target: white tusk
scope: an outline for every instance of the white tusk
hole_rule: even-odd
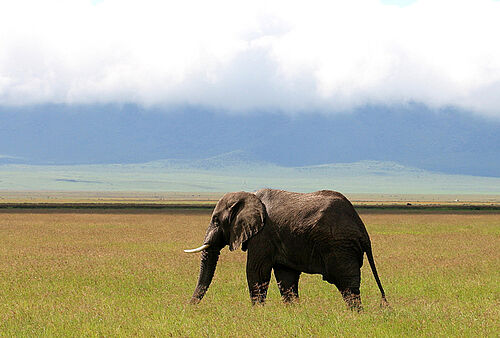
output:
[[[189,253],[196,253],[204,250],[210,246],[209,244],[205,244],[195,249],[192,249],[184,250],[184,252]]]

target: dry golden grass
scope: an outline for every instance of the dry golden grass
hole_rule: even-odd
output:
[[[292,306],[282,305],[274,280],[269,292],[268,303],[265,307],[251,307],[247,291],[245,275],[245,253],[223,250],[213,283],[204,300],[197,306],[186,305],[196,282],[199,263],[198,256],[183,254],[182,249],[196,246],[201,243],[210,214],[209,210],[128,211],[124,210],[63,212],[35,210],[12,213],[5,210],[0,213],[0,335],[117,336],[129,335],[184,336],[202,335],[219,336],[329,336],[333,335],[380,336],[422,335],[443,336],[462,335],[496,336],[500,329],[500,214],[488,213],[391,214],[362,212],[361,216],[371,234],[376,264],[392,308],[384,311],[378,307],[380,296],[367,263],[363,268],[362,296],[366,311],[360,314],[347,311],[338,292],[318,276],[304,275],[301,279],[301,302]]]

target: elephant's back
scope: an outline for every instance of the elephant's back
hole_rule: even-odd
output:
[[[362,222],[350,201],[341,193],[329,190],[323,190],[310,193],[299,193],[280,190],[268,189],[262,189],[255,193],[259,197],[265,206],[269,219],[274,223],[288,231],[295,233],[310,233],[313,241],[321,241],[342,240],[347,239],[351,240],[365,237],[366,231]]]
[[[356,212],[349,200],[342,194],[338,192],[329,190],[324,190],[308,193],[302,193],[271,189],[262,189],[254,193],[262,202],[266,207],[268,211],[273,211],[281,210],[286,213],[296,213],[301,214],[305,217],[312,216],[318,213],[329,211],[336,213],[345,213],[352,214]]]
[[[274,219],[282,223],[286,222],[288,219],[298,226],[302,226],[309,224],[314,225],[323,220],[327,222],[342,217],[354,219],[357,214],[352,205],[345,196],[338,192],[327,190],[323,190],[310,193],[300,193],[281,190],[269,189],[261,189],[255,193],[265,206],[268,215],[270,219]]]

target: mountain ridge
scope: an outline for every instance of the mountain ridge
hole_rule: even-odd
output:
[[[135,105],[97,105],[43,105],[28,107],[0,107],[0,154],[18,158],[0,159],[0,163],[55,164],[79,164],[144,163],[161,159],[173,159],[186,160],[214,158],[205,162],[208,167],[219,167],[217,156],[239,149],[253,155],[252,159],[285,167],[313,166],[327,163],[351,163],[365,160],[392,161],[410,167],[451,174],[500,177],[500,121],[450,109],[436,111],[418,104],[395,106],[366,106],[351,112],[321,112],[307,111],[294,115],[277,112],[251,112],[247,114],[230,114],[203,107],[143,107]]]

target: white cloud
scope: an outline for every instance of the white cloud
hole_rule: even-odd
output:
[[[500,30],[500,0],[421,0],[404,7],[390,6],[375,0],[317,1],[206,1],[56,0],[17,0],[0,3],[0,105],[18,105],[53,102],[61,103],[132,102],[143,104],[193,104],[210,106],[230,111],[242,111],[256,109],[275,109],[293,112],[310,109],[343,110],[366,104],[400,104],[415,101],[434,107],[453,106],[492,116],[500,116],[500,45],[497,41]]]

